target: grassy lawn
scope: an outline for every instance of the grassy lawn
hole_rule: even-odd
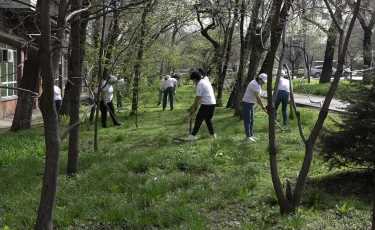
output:
[[[319,84],[319,79],[315,78],[311,78],[310,84],[309,82],[308,84],[307,79],[294,79],[293,82],[293,92],[296,93],[300,93],[304,94],[324,96],[326,95],[331,84],[329,83],[323,84]],[[360,82],[356,81],[344,80],[340,80],[340,81],[335,93],[335,98],[343,98],[343,95],[347,94],[354,91],[358,91],[360,83]]]
[[[93,139],[94,125],[86,121],[81,127],[79,173],[74,177],[66,177],[66,170],[68,146],[67,137],[62,145],[58,191],[54,215],[54,229],[262,229],[370,229],[372,201],[371,175],[345,169],[329,171],[327,166],[319,158],[316,150],[301,206],[295,215],[280,215],[270,176],[268,148],[268,117],[256,105],[255,122],[255,135],[261,140],[251,143],[246,141],[242,121],[233,116],[233,109],[216,108],[213,120],[218,139],[211,139],[204,123],[198,134],[199,140],[192,142],[181,142],[172,138],[187,137],[189,128],[187,106],[194,98],[194,89],[192,85],[177,88],[178,98],[174,111],[164,110],[157,106],[157,92],[140,94],[141,101],[138,116],[138,129],[135,124],[135,116],[129,116],[130,102],[125,100],[126,108],[116,112],[122,127],[113,127],[110,121],[107,129],[99,128],[99,153],[93,152]],[[20,133],[0,133],[0,227],[6,229],[32,229],[35,221],[40,198],[44,164],[44,149],[43,128],[36,127],[31,130]],[[285,132],[277,131],[279,170],[282,181],[286,184],[286,180],[295,181],[303,159],[304,146],[299,136],[296,119],[288,122]],[[300,108],[304,130],[308,135],[318,115],[318,110]],[[324,126],[330,127],[332,120],[339,120],[338,114],[330,114]],[[67,128],[68,118],[62,118],[61,133]],[[157,87],[150,87],[151,92]]]

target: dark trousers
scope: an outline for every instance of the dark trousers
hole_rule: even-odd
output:
[[[214,111],[216,105],[204,105],[202,104],[199,109],[196,117],[195,124],[193,130],[191,134],[195,136],[198,132],[203,121],[205,121],[210,134],[212,135],[215,134],[212,122],[212,119]]]
[[[119,125],[119,124],[116,119],[115,115],[114,108],[112,101],[106,104],[108,105],[106,106],[103,101],[100,101],[101,120],[102,126],[105,127],[106,127],[107,113],[108,109],[110,110],[109,112],[111,117],[114,124],[115,125]]]
[[[58,116],[61,108],[62,101],[60,100],[55,100],[55,105],[57,114]]]
[[[163,109],[164,111],[167,105],[168,98],[169,96],[170,108],[172,111],[173,109],[173,101],[174,103],[173,92],[174,91],[173,87],[168,87],[168,88],[164,90],[163,107]]]

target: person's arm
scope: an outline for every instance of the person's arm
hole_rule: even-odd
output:
[[[256,98],[258,103],[261,107],[263,111],[264,110],[267,114],[267,111],[264,105],[263,106],[263,102],[260,96],[260,92],[254,92]]]
[[[202,96],[196,96],[195,99],[194,103],[189,107],[188,111],[191,112],[195,111],[199,104],[201,97]]]

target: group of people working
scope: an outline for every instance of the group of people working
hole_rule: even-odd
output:
[[[212,137],[216,138],[212,122],[212,119],[216,103],[213,89],[208,79],[208,77],[202,74],[202,70],[199,70],[191,73],[190,78],[196,86],[196,95],[194,103],[189,107],[188,112],[193,113],[200,103],[200,106],[196,118],[194,127],[192,131],[186,139],[188,141],[198,140],[196,135],[203,121],[205,121],[208,129]],[[267,82],[268,77],[265,73],[261,73],[253,80],[249,83],[242,99],[242,106],[244,126],[246,137],[248,141],[256,141],[259,139],[254,136],[254,106],[257,102],[261,107],[267,114],[267,110],[263,103],[261,97],[262,85]],[[283,71],[281,71],[281,76],[278,88],[275,104],[275,118],[277,115],[277,111],[280,104],[282,104],[283,124],[287,124],[287,105],[289,102],[290,87],[289,80],[289,76]]]
[[[213,88],[208,78],[203,69],[199,68],[196,71],[191,73],[190,78],[196,86],[196,91],[194,103],[187,109],[192,116],[199,107],[199,109],[197,113],[193,130],[185,140],[189,141],[197,140],[197,134],[204,120],[209,132],[213,138],[216,138],[212,120],[216,104],[216,101]],[[242,107],[245,133],[248,141],[256,141],[259,139],[254,136],[254,106],[257,102],[261,106],[262,110],[268,112],[261,99],[262,85],[267,82],[268,77],[265,73],[261,73],[253,80],[249,83],[242,99]],[[111,74],[108,79],[101,82],[100,86],[95,89],[93,95],[90,96],[90,103],[92,106],[90,116],[90,121],[93,122],[95,111],[95,97],[100,95],[100,106],[102,127],[106,129],[107,113],[108,111],[115,127],[122,125],[117,121],[113,104],[113,85],[118,82],[123,85],[123,79],[119,80]],[[287,124],[287,105],[289,102],[290,89],[289,76],[282,70],[275,103],[275,119],[277,116],[277,111],[280,104],[282,105],[282,109],[283,125]],[[159,93],[158,107],[161,103],[161,100],[163,95],[163,110],[166,109],[168,98],[170,103],[170,110],[173,110],[173,105],[175,90],[177,86],[177,80],[167,74],[158,87]],[[61,90],[55,85],[55,100],[57,113],[58,115],[61,105]]]

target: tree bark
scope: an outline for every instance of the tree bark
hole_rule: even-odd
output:
[[[40,51],[41,75],[43,82],[43,92],[41,96],[41,102],[40,107],[44,121],[44,131],[46,150],[45,168],[44,170],[43,183],[41,197],[35,229],[52,229],[53,214],[53,210],[56,198],[57,188],[57,182],[59,170],[59,163],[60,143],[58,121],[53,99],[54,97],[54,93],[53,86],[54,80],[51,56],[51,35],[50,6],[50,1],[41,1],[40,9],[41,25],[40,27],[41,31]]]
[[[81,32],[80,18],[80,14],[77,14],[71,24],[72,54],[71,52],[72,74],[73,78],[72,79],[72,86],[70,100],[70,126],[74,125],[80,121],[79,113],[80,101],[80,97],[82,89],[82,63],[81,52],[83,48]],[[79,126],[76,126],[70,131],[69,136],[68,160],[67,167],[67,174],[70,175],[77,173],[78,171],[79,135]],[[72,0],[72,8],[78,11],[81,7],[81,0]],[[83,36],[84,38],[86,34],[84,32]]]
[[[31,126],[32,113],[34,105],[35,98],[27,92],[19,91],[18,95],[18,99],[13,121],[12,124],[11,131],[15,132],[29,129]],[[24,74],[21,80],[20,88],[26,89],[37,93],[37,89],[39,74],[39,62],[33,58],[29,58],[24,61]]]
[[[223,105],[222,100],[223,89],[226,73],[227,68],[230,56],[231,49],[232,45],[232,39],[235,27],[237,22],[238,16],[239,4],[239,0],[236,0],[235,2],[234,15],[231,24],[228,29],[227,31],[225,45],[226,43],[226,47],[224,48],[224,52],[222,56],[224,57],[223,63],[219,77],[218,81],[217,94],[216,103],[217,101],[217,106],[221,106]]]

